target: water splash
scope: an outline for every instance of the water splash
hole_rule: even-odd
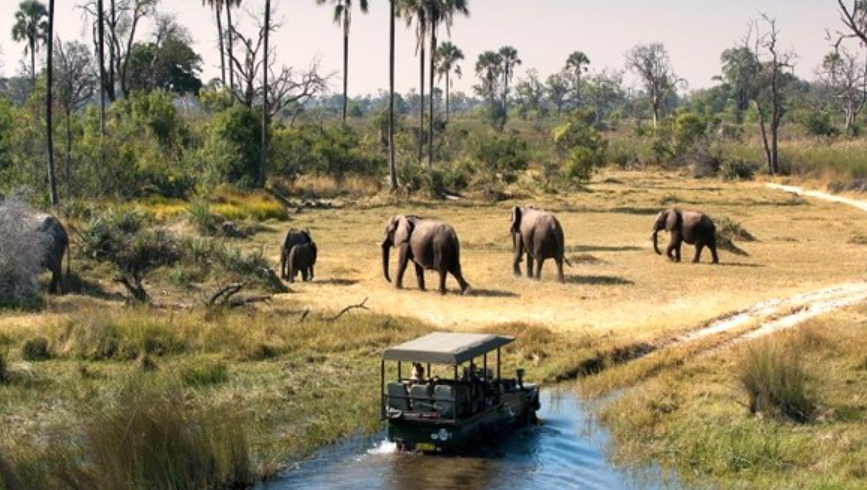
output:
[[[372,448],[367,450],[367,455],[387,455],[394,454],[398,452],[398,447],[396,443],[385,440],[381,440],[376,446]]]

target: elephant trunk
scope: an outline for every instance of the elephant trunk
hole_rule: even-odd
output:
[[[658,232],[659,230],[655,228],[652,234],[652,236],[653,246],[655,251],[658,255],[662,255],[662,254],[658,247]]]
[[[386,280],[390,283],[391,281],[389,271],[390,245],[389,241],[383,241],[382,245],[382,262],[383,274]]]

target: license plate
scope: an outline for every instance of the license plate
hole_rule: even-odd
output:
[[[436,447],[434,444],[430,443],[418,443],[414,446],[417,451],[428,452],[434,452],[436,451]]]

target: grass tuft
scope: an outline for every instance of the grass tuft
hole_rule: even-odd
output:
[[[42,361],[50,359],[51,355],[49,349],[49,342],[44,336],[37,336],[26,341],[22,347],[22,358],[27,361]]]
[[[806,423],[813,419],[816,408],[816,402],[810,390],[810,380],[802,359],[807,343],[789,340],[785,342],[776,342],[772,339],[763,339],[747,346],[742,356],[738,377],[749,398],[749,408],[752,414],[763,414],[785,418],[800,423]]]

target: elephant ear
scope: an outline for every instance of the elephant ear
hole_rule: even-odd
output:
[[[682,217],[680,212],[676,210],[672,209],[667,212],[666,225],[666,229],[670,231],[676,229],[680,225]]]
[[[520,224],[522,216],[521,208],[517,206],[514,206],[511,211],[511,216],[510,229],[511,233],[518,233]]]
[[[414,221],[410,220],[405,217],[400,217],[398,221],[398,225],[397,230],[395,236],[395,245],[399,245],[409,241],[411,235],[413,231],[415,226]]]

